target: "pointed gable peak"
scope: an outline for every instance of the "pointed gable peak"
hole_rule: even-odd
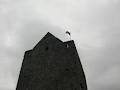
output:
[[[49,32],[48,31],[46,35],[48,35],[55,36]]]
[[[49,32],[47,32],[47,34],[41,39],[44,39],[48,37],[51,37],[56,38],[54,35]]]
[[[47,33],[38,43],[34,48],[35,49],[36,47],[36,49],[40,47],[42,45],[46,45],[58,43],[61,43],[62,41],[49,32],[47,32]]]

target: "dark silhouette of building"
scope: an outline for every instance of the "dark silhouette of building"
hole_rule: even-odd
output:
[[[67,42],[63,42],[48,32],[35,47],[31,50],[25,52],[24,58],[21,69],[17,86],[16,90],[87,90],[87,86],[85,77],[84,73],[76,48],[73,40]]]

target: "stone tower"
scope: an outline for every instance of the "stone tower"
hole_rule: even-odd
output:
[[[83,69],[81,64],[80,59],[78,54],[73,40],[67,42],[63,42],[50,33],[48,32],[33,49],[25,52],[25,53],[21,69],[17,86],[16,90],[87,90],[87,86],[85,77]]]

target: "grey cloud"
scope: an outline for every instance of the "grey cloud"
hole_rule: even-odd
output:
[[[12,0],[8,1],[2,0],[0,3],[1,4],[0,9],[1,12],[0,17],[1,21],[0,22],[0,41],[3,42],[0,46],[0,53],[1,61],[0,66],[1,74],[6,74],[6,71],[10,77],[14,80],[9,82],[10,83],[15,82],[13,84],[17,82],[19,72],[23,57],[24,51],[33,48],[34,45],[43,37],[45,33],[49,31],[56,35],[58,37],[63,40],[67,40],[69,38],[65,36],[65,31],[63,28],[65,23],[69,27],[70,27],[72,33],[72,37],[76,42],[78,51],[81,58],[82,63],[85,70],[86,75],[88,83],[89,90],[119,90],[119,71],[118,71],[120,67],[119,68],[120,63],[119,61],[120,57],[119,55],[120,47],[119,49],[120,43],[119,39],[120,37],[120,26],[119,24],[120,20],[119,16],[120,16],[119,10],[120,12],[120,1],[118,0],[80,0],[82,1],[74,0],[75,1],[71,0],[69,2],[65,2],[62,0],[61,1],[57,0],[53,0],[50,2],[47,0],[33,0],[16,1]],[[1,38],[5,38],[4,34],[7,33],[11,38],[10,32],[14,32],[12,40],[14,44],[12,44],[13,46],[8,47],[4,45],[4,40]],[[0,90],[4,90],[5,87],[0,86]],[[0,77],[0,81],[3,80],[1,76]],[[8,87],[6,86],[7,88],[12,87],[8,85]],[[9,58],[9,60],[5,58],[5,57]],[[107,77],[109,77],[109,81],[108,79]],[[8,82],[8,81],[4,81],[4,82]],[[7,62],[2,62],[5,61]],[[15,88],[14,86],[13,89]],[[8,90],[10,89],[5,89]]]
[[[83,16],[83,20],[82,17],[76,16],[78,17],[76,21],[81,23],[83,24],[81,26],[77,26],[78,28],[78,32],[84,35],[86,35],[81,32],[80,27],[82,26],[82,28],[81,29],[87,33],[88,37],[86,36],[84,36],[84,38],[87,37],[85,42],[80,42],[79,46],[81,46],[81,44],[86,45],[86,46],[80,48],[80,54],[83,55],[82,58],[83,63],[88,63],[87,64],[85,68],[89,70],[86,70],[86,74],[88,79],[88,87],[90,87],[90,90],[118,90],[119,88],[119,79],[115,79],[116,82],[113,82],[114,78],[120,78],[119,75],[119,72],[117,71],[118,73],[113,73],[108,71],[114,67],[118,67],[114,69],[116,70],[119,69],[120,62],[119,61],[120,56],[119,55],[120,52],[118,51],[120,50],[119,46],[120,42],[119,41],[120,35],[119,28],[120,30],[119,23],[119,14],[120,16],[119,9],[120,11],[119,4],[119,0],[118,3],[110,3],[112,1],[108,1],[109,3],[103,4],[99,3],[99,4],[92,2],[94,0],[90,1],[87,7],[90,7],[88,8],[87,9],[87,15]],[[91,43],[97,44],[96,43],[94,40],[100,40],[98,39],[99,37],[102,41],[102,47],[99,47],[91,46],[92,44]],[[93,38],[92,37],[93,41],[92,43],[91,38],[90,34],[91,32],[95,32],[92,35],[99,33],[100,35],[100,37],[96,36]],[[96,79],[100,79],[98,78],[102,79],[98,81],[99,83],[93,84],[90,83],[94,83]],[[106,80],[107,76],[108,78],[110,74],[111,78],[108,79],[110,80]],[[86,43],[88,39],[89,40],[91,41],[91,42]],[[106,75],[106,73],[105,72],[109,72],[110,73]],[[112,86],[108,84],[112,82]],[[84,23],[83,23],[80,20],[84,21]],[[103,83],[102,86],[100,83]],[[83,64],[84,67],[85,64]],[[79,13],[81,14],[80,11]],[[117,82],[117,86],[116,84]],[[102,5],[99,5],[100,4]],[[117,76],[114,76],[115,75]]]
[[[56,36],[62,39],[62,40],[66,40],[62,37],[65,37],[65,31],[60,28],[56,26],[54,26],[50,24],[47,22],[45,22],[41,20],[29,20],[28,22],[27,20],[23,26],[19,32],[18,30],[18,35],[19,35],[21,39],[21,43],[23,44],[24,48],[29,48],[29,49],[33,47],[47,32],[51,32],[52,33]]]

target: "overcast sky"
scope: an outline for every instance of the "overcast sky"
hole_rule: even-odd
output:
[[[41,38],[49,31],[62,40],[65,41],[69,40],[69,36],[65,35],[65,30],[70,30],[72,39],[75,41],[84,70],[87,78],[88,90],[120,90],[120,0],[0,0],[0,57],[0,90],[15,90],[18,78],[19,72],[23,58],[24,52],[34,47]]]

